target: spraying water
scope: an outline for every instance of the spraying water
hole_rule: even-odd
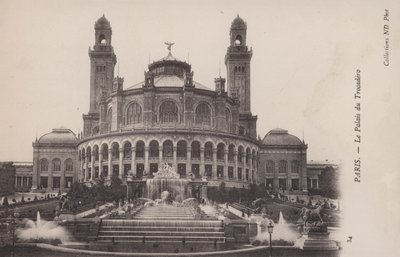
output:
[[[293,242],[298,238],[299,234],[294,228],[292,228],[290,224],[285,220],[282,212],[280,211],[278,223],[274,224],[273,232],[272,236],[272,240],[283,240],[291,242]],[[264,226],[265,229],[267,225],[268,225],[270,221],[265,219],[260,220],[256,221],[258,225],[258,232],[257,239],[260,240],[269,240],[269,233],[266,231],[261,231],[261,227]]]
[[[59,239],[63,243],[68,241],[69,237],[68,231],[64,228],[53,221],[48,221],[42,220],[40,216],[40,212],[38,210],[36,222],[30,219],[25,220],[25,228],[20,229],[16,229],[17,237],[25,241],[33,241],[42,239],[49,240]]]

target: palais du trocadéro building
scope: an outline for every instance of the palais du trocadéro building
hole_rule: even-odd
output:
[[[109,21],[104,16],[96,21],[94,28],[94,46],[89,50],[90,68],[90,89],[89,112],[83,115],[83,132],[77,136],[70,129],[60,128],[42,136],[33,143],[33,164],[32,189],[62,189],[70,187],[74,181],[89,182],[103,177],[107,180],[114,175],[118,176],[124,181],[128,174],[138,179],[145,179],[158,170],[161,164],[168,163],[183,177],[195,180],[207,180],[209,186],[218,186],[221,182],[225,182],[226,187],[246,188],[252,183],[263,184],[274,190],[283,189],[297,191],[304,191],[311,187],[318,187],[318,172],[307,171],[307,145],[301,140],[284,129],[274,129],[268,132],[262,140],[257,139],[257,116],[251,112],[251,61],[253,53],[246,38],[247,24],[238,16],[232,22],[227,39],[229,43],[225,57],[227,78],[215,77],[215,85],[204,85],[196,81],[190,64],[171,55],[171,44],[168,45],[169,53],[163,58],[148,65],[142,81],[133,85],[124,85],[124,79],[115,75],[114,70],[117,60],[112,43],[112,29]]]

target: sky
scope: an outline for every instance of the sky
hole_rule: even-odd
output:
[[[233,19],[239,14],[248,24],[247,43],[253,52],[251,67],[251,112],[258,117],[257,131],[261,138],[270,130],[277,127],[286,129],[308,143],[308,160],[332,160],[342,163],[344,198],[342,206],[347,212],[344,228],[348,234],[353,236],[353,251],[347,256],[400,256],[396,240],[400,236],[399,201],[400,190],[399,161],[400,101],[399,54],[400,46],[400,15],[399,0],[348,0],[326,1],[318,0],[208,1],[108,1],[102,0],[38,1],[4,0],[0,2],[0,83],[2,92],[0,96],[0,160],[32,161],[32,141],[59,126],[68,127],[78,134],[82,129],[82,114],[89,111],[89,61],[88,50],[94,43],[94,22],[104,14],[110,20],[113,31],[112,44],[118,59],[119,75],[124,78],[124,88],[142,81],[148,64],[167,55],[165,41],[175,42],[172,51],[175,57],[190,62],[194,71],[194,80],[214,89],[214,78],[220,75],[226,77],[224,58],[229,42],[229,28]],[[354,142],[356,73],[357,68],[361,71],[361,129],[362,143],[358,145]],[[360,156],[362,164],[360,183],[355,183],[353,161]],[[390,66],[383,66],[385,37],[390,38]],[[384,24],[390,25],[390,37],[383,34]],[[384,21],[385,9],[389,10],[390,21]],[[356,154],[356,145],[360,147],[360,153]]]
[[[258,116],[257,131],[261,138],[272,128],[284,128],[308,143],[308,160],[333,160],[339,162],[343,159],[343,151],[351,141],[345,136],[353,129],[352,112],[353,75],[361,58],[366,58],[372,43],[368,43],[370,30],[359,30],[360,25],[365,26],[370,14],[376,15],[373,4],[364,6],[363,13],[354,14],[358,7],[358,2],[338,1],[326,4],[321,1],[251,1],[247,4],[242,1],[99,1],[1,1],[0,29],[3,35],[1,43],[0,80],[4,94],[0,95],[1,111],[0,160],[32,161],[32,141],[55,128],[63,126],[72,129],[76,134],[82,130],[82,114],[89,111],[89,65],[88,48],[94,44],[94,22],[104,14],[109,20],[113,29],[112,42],[118,61],[115,74],[125,78],[124,87],[126,88],[143,80],[143,73],[149,62],[156,61],[168,54],[164,41],[175,42],[172,52],[177,58],[190,62],[194,71],[194,79],[214,90],[214,78],[220,75],[226,77],[224,59],[229,40],[229,30],[232,20],[239,14],[248,24],[247,44],[253,51],[251,66],[251,102],[253,114]],[[371,23],[370,29],[378,29],[377,24]],[[357,46],[354,42],[367,42]]]

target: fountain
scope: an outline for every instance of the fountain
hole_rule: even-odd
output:
[[[187,187],[189,183],[189,179],[181,179],[179,175],[175,171],[168,163],[163,163],[158,171],[159,172],[154,173],[154,177],[146,180],[146,190],[147,198],[153,199],[160,199],[161,195],[164,191],[168,191],[171,195],[171,200],[180,202],[187,198],[186,196],[189,194]]]
[[[299,233],[293,228],[291,226],[284,218],[282,211],[281,210],[279,214],[279,218],[278,223],[274,224],[273,236],[273,240],[283,240],[289,242],[294,243],[299,236]],[[264,241],[269,239],[269,235],[267,231],[265,231],[265,229],[271,221],[273,224],[273,221],[268,219],[257,220],[258,226],[258,234],[256,238],[257,239],[261,241]]]
[[[59,240],[63,243],[68,241],[69,237],[69,233],[63,227],[58,225],[55,221],[48,221],[42,220],[40,216],[40,212],[38,210],[37,215],[37,219],[35,223],[33,220],[25,219],[25,228],[21,228],[16,231],[18,238],[24,241],[32,241],[36,242],[42,240],[46,241],[53,240]]]

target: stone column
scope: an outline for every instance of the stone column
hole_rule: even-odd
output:
[[[291,167],[291,162],[288,162],[287,165],[287,180],[286,185],[287,183],[287,188],[285,189],[289,190],[292,187],[291,182],[291,169],[292,165]]]
[[[136,159],[135,161],[136,157],[136,147],[132,147],[131,150],[131,170],[133,174],[133,176],[136,176]]]
[[[50,188],[50,190],[53,186],[53,165],[52,161],[49,162],[48,173],[48,188]],[[87,158],[85,158],[85,165],[87,171],[88,162],[87,164]]]
[[[60,185],[60,190],[62,191],[65,187],[65,176],[66,170],[65,172],[66,168],[65,165],[65,161],[62,161],[61,164],[61,170]]]
[[[102,177],[103,171],[102,161],[103,157],[102,150],[99,150],[99,177]]]
[[[123,170],[124,172],[123,165],[123,148],[119,148],[119,178],[121,178],[122,180],[123,174]]]
[[[229,171],[228,166],[229,168],[228,161],[228,151],[226,148],[224,151],[224,158],[225,164],[223,176],[226,179],[228,179],[228,169]]]
[[[192,173],[191,164],[191,147],[188,147],[187,150],[186,163],[186,167],[187,175],[188,175]]]
[[[253,183],[253,156],[251,155],[250,161],[249,174],[251,183]]]
[[[234,179],[237,180],[238,178],[238,158],[237,154],[238,154],[236,150],[234,152]]]
[[[112,169],[112,149],[109,148],[108,151],[108,179],[111,179],[112,173],[113,172]]]
[[[90,180],[93,180],[95,176],[95,169],[94,165],[95,155],[93,150],[91,153],[91,173]]]
[[[213,148],[212,150],[213,156],[213,161],[212,172],[212,176],[213,178],[217,178],[217,148]]]
[[[242,171],[242,180],[245,181],[246,181],[246,158],[248,157],[244,157],[244,159],[242,156],[242,166],[243,164]]]
[[[80,179],[81,183],[82,182],[84,181],[84,174],[83,169],[84,171],[84,161],[82,160],[82,156],[80,156],[80,170],[78,175]]]
[[[32,183],[32,189],[36,189],[38,188],[39,172],[39,160],[37,151],[34,148],[33,159],[33,166]]]
[[[144,170],[143,174],[144,173],[143,175],[147,175],[149,172],[149,146],[145,146],[145,157]]]
[[[200,176],[204,176],[205,174],[205,168],[204,153],[205,148],[203,147],[201,147],[200,150],[200,169],[199,167]]]
[[[163,160],[162,153],[163,155],[163,146],[161,146],[163,145],[159,146],[159,167],[161,167]]]
[[[177,146],[173,146],[173,167],[176,172],[177,172]]]

